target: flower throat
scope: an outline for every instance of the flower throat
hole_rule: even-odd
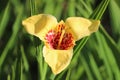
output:
[[[74,42],[72,34],[70,32],[66,32],[66,27],[63,21],[59,22],[61,23],[57,23],[59,24],[55,27],[57,28],[53,30],[49,30],[48,33],[47,33],[45,38],[50,47],[54,49],[62,50],[66,50],[74,46]]]

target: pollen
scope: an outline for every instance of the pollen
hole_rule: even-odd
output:
[[[59,23],[56,27],[56,29],[48,31],[48,32],[45,37],[46,43],[50,45],[49,46],[53,49],[64,50],[66,50],[74,46],[74,40],[72,34],[70,32],[66,32],[65,26],[66,27],[63,23]]]

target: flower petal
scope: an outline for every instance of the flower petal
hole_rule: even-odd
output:
[[[46,63],[48,63],[48,64],[51,68],[54,74],[57,74],[64,70],[70,63],[71,60],[73,55],[73,49],[65,50],[55,50],[48,48],[45,46],[43,48],[43,55],[45,59]]]
[[[68,31],[71,31],[73,34],[75,38],[75,40],[78,40],[82,38],[91,34],[92,33],[97,31],[99,26],[100,22],[99,20],[91,20],[80,17],[71,17],[67,18],[67,19],[65,23],[69,28],[68,27]]]
[[[44,41],[44,38],[46,34],[50,29],[54,29],[55,28],[57,24],[57,20],[54,16],[46,14],[38,14],[40,15],[35,15],[28,18],[22,21],[22,23],[25,27],[28,33],[29,33],[38,37],[42,40]]]

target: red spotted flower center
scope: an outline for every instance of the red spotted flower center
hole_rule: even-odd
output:
[[[47,42],[47,45],[48,43],[50,47],[54,49],[62,50],[66,50],[72,47],[73,45],[74,47],[74,42],[72,34],[69,32],[65,32],[65,25],[61,23],[59,23],[56,28],[55,30],[51,30],[47,33],[45,38]]]

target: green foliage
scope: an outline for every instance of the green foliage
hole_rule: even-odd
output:
[[[0,5],[0,59],[0,80],[120,80],[120,57],[119,59],[120,53],[120,31],[119,27],[120,15],[119,17],[120,11],[120,1],[118,0],[64,0],[14,0],[10,0],[8,1],[4,1],[4,3]],[[74,49],[74,55],[70,64],[63,72],[57,75],[54,75],[49,67],[45,62],[43,58],[42,51],[43,46],[44,44],[37,38],[28,34],[27,34],[22,25],[22,20],[28,17],[40,13],[45,13],[55,15],[60,22],[61,19],[65,20],[67,17],[72,16],[80,16],[85,17],[91,19],[101,20],[101,24],[98,32],[95,33],[88,37],[86,37],[76,42],[76,45]]]

